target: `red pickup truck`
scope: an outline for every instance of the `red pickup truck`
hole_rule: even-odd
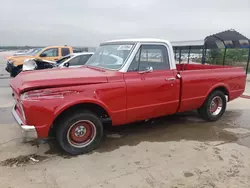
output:
[[[33,72],[23,72],[11,81],[15,102],[12,112],[14,117],[28,136],[43,139],[47,138],[54,134],[61,148],[68,153],[75,155],[89,152],[97,148],[103,136],[103,125],[109,123],[115,126],[148,119],[197,109],[199,116],[208,121],[216,121],[223,115],[226,109],[227,102],[235,99],[241,95],[245,89],[246,76],[242,67],[189,64],[175,64],[174,53],[171,45],[168,41],[155,39],[129,39],[127,40],[115,40],[102,43],[84,67],[75,69],[62,69],[40,70]]]

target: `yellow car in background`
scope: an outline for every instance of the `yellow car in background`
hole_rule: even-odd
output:
[[[24,62],[24,60],[31,58],[41,59],[44,60],[55,61],[69,54],[73,53],[73,48],[70,46],[50,46],[43,48],[39,48],[35,49],[29,53],[23,55],[17,56],[13,56],[7,57],[7,62],[5,70],[10,73],[11,78],[12,77],[14,77],[17,75],[22,71],[22,67]]]

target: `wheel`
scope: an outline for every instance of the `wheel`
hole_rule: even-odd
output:
[[[98,147],[102,139],[103,135],[103,126],[99,118],[94,114],[86,111],[87,112],[77,112],[72,115],[61,120],[57,126],[56,133],[56,138],[58,143],[63,150],[68,153],[72,155],[75,155],[82,154],[90,152]]]
[[[224,113],[226,109],[227,103],[226,97],[224,93],[218,90],[210,94],[204,103],[201,108],[198,109],[198,113],[201,118],[207,121],[217,121]]]

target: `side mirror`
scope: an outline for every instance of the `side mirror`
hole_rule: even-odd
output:
[[[139,74],[150,73],[148,72],[153,72],[153,67],[149,66],[151,67],[147,67],[147,69],[143,71],[140,71]]]
[[[47,57],[47,54],[42,53],[41,55],[40,53],[40,57]]]
[[[66,67],[69,67],[70,63],[69,65],[69,62],[66,63],[62,66]]]

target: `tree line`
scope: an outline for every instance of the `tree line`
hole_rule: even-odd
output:
[[[228,49],[226,50],[225,63],[227,65],[233,65],[234,63],[239,64],[243,64],[247,63],[248,59],[249,51],[249,49]],[[223,64],[224,52],[225,54],[225,49],[212,49],[208,51],[206,59],[207,59],[207,63],[211,64],[215,64],[219,65]]]

